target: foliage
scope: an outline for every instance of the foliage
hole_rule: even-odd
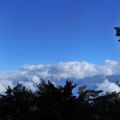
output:
[[[85,86],[83,86],[79,87],[78,92],[79,96],[74,96],[74,93],[72,93],[73,89],[77,86],[70,81],[67,80],[65,85],[63,86],[55,86],[52,82],[48,81],[47,84],[43,79],[42,81],[37,87],[37,91],[33,93],[32,91],[23,86],[23,85],[19,84],[13,88],[12,89],[9,85],[8,87],[5,94],[1,95],[0,96],[0,120],[47,120],[49,119],[54,120],[52,119],[59,120],[88,120],[119,120],[120,118],[120,97],[119,93],[114,92],[110,93],[102,94],[101,95],[102,91],[88,90],[87,90]]]

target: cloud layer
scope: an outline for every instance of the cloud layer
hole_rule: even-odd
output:
[[[55,79],[56,83],[55,84],[64,82],[67,78],[73,80],[83,80],[84,78],[97,76],[98,75],[102,76],[115,75],[120,75],[120,63],[116,61],[110,60],[106,60],[103,64],[99,65],[93,64],[85,61],[81,61],[63,62],[56,64],[47,64],[29,65],[24,65],[19,69],[15,71],[3,72],[0,73],[0,93],[5,91],[7,86],[10,85],[12,88],[15,84],[20,83],[22,83],[29,88],[35,90],[35,85],[39,83],[40,81],[40,79],[50,80],[54,82]],[[107,89],[110,91],[115,87],[112,82],[106,81],[97,88],[106,89]],[[106,86],[103,84],[111,84],[111,88],[107,88],[107,85]],[[118,91],[118,89],[114,89],[117,91]]]
[[[98,88],[96,89],[101,90],[103,90],[105,92],[116,92],[114,91],[119,92],[120,92],[120,87],[114,83],[109,81],[110,80],[105,79],[103,83],[99,84],[98,83]]]

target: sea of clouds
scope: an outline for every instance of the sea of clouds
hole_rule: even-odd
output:
[[[2,72],[0,72],[0,93],[1,93],[5,92],[8,85],[12,87],[14,87],[17,83],[21,83],[27,87],[33,90],[37,89],[36,88],[36,84],[39,84],[41,80],[42,79],[46,80],[50,80],[52,82],[56,85],[59,83],[63,83],[67,80],[65,79],[69,79],[73,81],[77,79],[78,80],[83,80],[88,77],[100,76],[119,75],[120,75],[120,63],[117,61],[111,60],[107,60],[102,64],[94,64],[84,61],[78,61],[62,62],[55,64],[45,64],[29,65],[25,65],[21,66],[18,70]],[[108,81],[110,80],[105,79],[102,83],[96,84],[97,88],[97,89],[101,89],[101,90],[113,92],[114,91],[119,92],[120,90],[120,89],[115,83]]]

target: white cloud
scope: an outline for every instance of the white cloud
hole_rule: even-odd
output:
[[[98,85],[98,90],[103,90],[105,92],[116,92],[114,91],[119,92],[120,92],[120,87],[114,83],[109,81],[110,80],[105,79],[105,81],[103,83],[99,84]]]
[[[50,80],[55,80],[61,82],[62,82],[68,78],[73,80],[76,79],[83,79],[87,77],[92,77],[98,75],[105,76],[110,75],[114,75],[119,74],[120,76],[120,63],[116,61],[108,60],[106,60],[103,64],[99,65],[94,64],[86,62],[87,61],[79,61],[63,62],[56,64],[47,64],[29,65],[24,65],[19,69],[15,71],[5,72],[1,72],[0,75],[0,92],[1,92],[5,91],[7,86],[9,85],[13,86],[18,83],[22,83],[29,88],[30,88],[34,89],[34,85],[39,83],[41,78],[43,79]],[[103,88],[102,86],[101,88]],[[105,90],[105,87],[104,88]]]
[[[120,71],[120,63],[116,62],[118,61],[106,60],[104,64],[100,66],[99,67],[98,74],[101,70],[101,74],[104,75],[109,75],[120,74],[119,69]]]
[[[5,92],[7,87],[10,86],[12,87],[10,88],[13,88],[13,84],[12,81],[8,80],[0,80],[0,93],[1,93]]]
[[[87,62],[82,61],[84,62],[68,62],[55,64],[37,65],[25,65],[20,69],[23,71],[28,71],[34,73],[40,77],[44,78],[48,78],[48,79],[52,77],[52,78],[57,79],[63,79],[70,78],[81,79],[88,76],[93,76],[97,73],[96,69],[97,70],[95,65]]]

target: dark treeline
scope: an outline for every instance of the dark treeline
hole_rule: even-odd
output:
[[[37,91],[33,93],[33,92],[22,85],[18,85],[12,89],[12,88],[8,87],[6,91],[6,94],[0,95],[0,120],[54,120],[52,119],[59,120],[120,120],[120,94],[115,92],[111,93],[102,94],[102,91],[88,90],[83,86],[78,88],[78,96],[74,96],[72,92],[72,90],[77,86],[70,81],[66,81],[66,83],[63,87],[61,86],[56,87],[52,83],[48,81],[47,83],[43,81],[37,86]]]

